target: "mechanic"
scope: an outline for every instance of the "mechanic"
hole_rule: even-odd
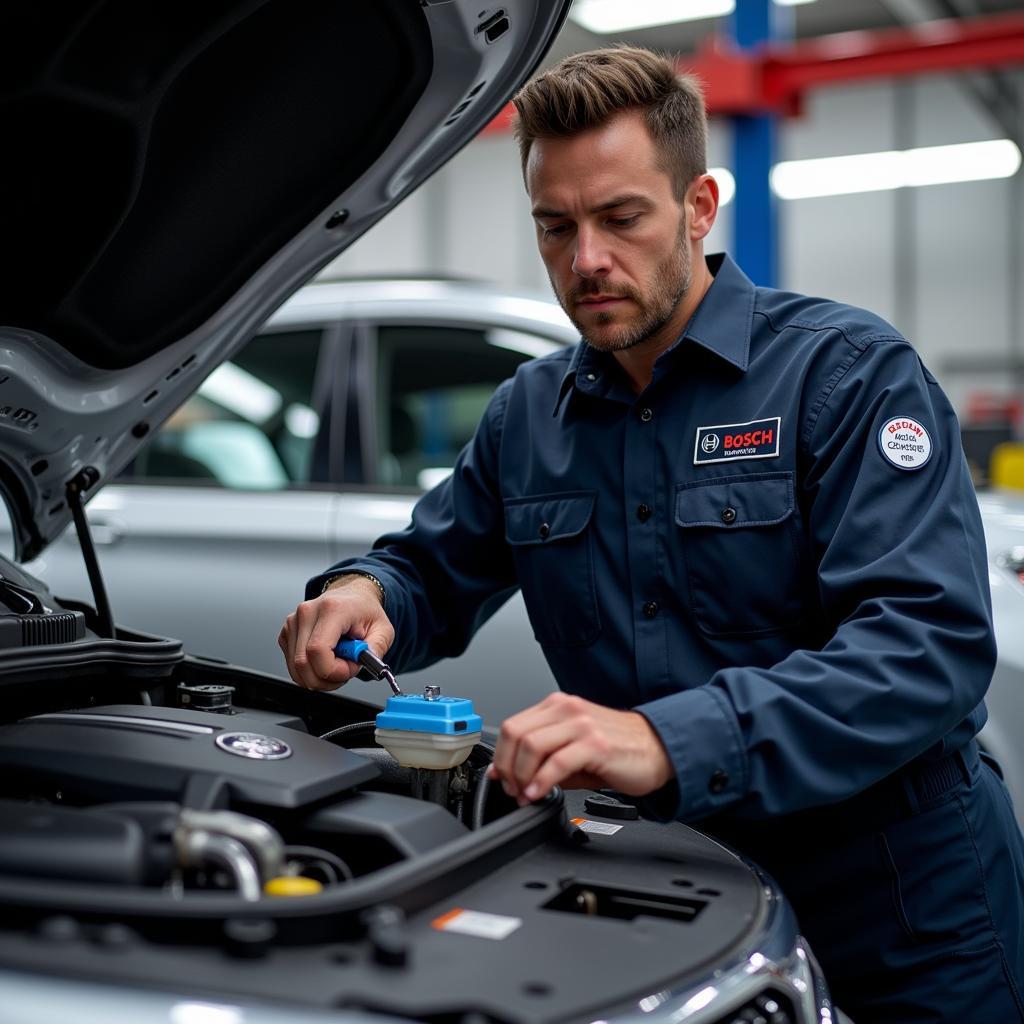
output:
[[[400,671],[462,652],[475,631],[519,586],[538,640],[562,690],[503,723],[491,773],[519,803],[541,798],[553,787],[612,787],[633,797],[651,816],[695,822],[765,865],[788,894],[840,1006],[859,1021],[1024,1021],[1024,848],[1005,788],[976,746],[995,655],[982,527],[952,408],[907,341],[889,323],[859,308],[754,286],[728,257],[702,252],[718,207],[718,187],[705,166],[706,118],[698,87],[662,57],[621,46],[568,58],[520,90],[516,130],[538,243],[553,289],[584,339],[575,348],[526,363],[499,388],[450,478],[420,500],[407,530],[383,538],[366,558],[341,563],[308,583],[306,600],[287,620],[279,638],[293,680],[309,689],[334,689],[359,670],[331,653],[340,635],[362,637]]]

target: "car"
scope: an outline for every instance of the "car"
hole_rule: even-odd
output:
[[[114,550],[116,518],[93,539],[83,503],[134,460],[161,460],[187,473],[254,474],[267,497],[281,469],[307,462],[312,476],[340,457],[343,483],[363,471],[401,483],[444,468],[445,436],[424,461],[370,460],[373,435],[395,437],[405,427],[361,418],[356,406],[282,397],[279,410],[299,443],[318,414],[329,418],[325,449],[299,444],[267,450],[244,421],[268,421],[273,396],[248,385],[242,346],[288,296],[478,132],[537,65],[567,13],[568,1],[506,0],[499,6],[465,0],[285,4],[276,0],[151,7],[101,1],[3,11],[7,270],[0,298],[0,490],[10,511],[13,559],[0,559],[0,978],[5,1022],[125,1020],[174,1024],[423,1021],[425,1024],[518,1024],[545,1021],[821,1024],[839,1019],[820,971],[778,886],[753,863],[683,824],[646,821],[620,793],[557,791],[519,808],[485,774],[491,756],[483,720],[443,675],[424,688],[390,696],[384,710],[348,695],[311,693],[276,675],[189,654],[174,635],[138,628],[135,608],[111,605],[97,549]],[[174,599],[253,643],[254,624],[203,605],[204,577],[174,578],[175,564],[134,554],[135,572],[152,591],[191,584]],[[89,578],[91,601],[56,596],[40,571],[50,548],[73,522]],[[316,377],[361,391],[379,376],[353,343],[335,346],[338,372]],[[231,584],[229,604],[264,586],[270,561],[255,544],[249,571],[219,564]],[[259,513],[253,492],[219,515],[219,537],[258,535]],[[302,521],[318,562],[327,545],[324,513],[275,491],[285,512]],[[173,551],[219,561],[220,546],[191,536],[183,515]],[[249,418],[211,414],[210,386],[232,393],[218,403],[250,401]],[[207,386],[199,419],[178,407],[228,361],[228,379]],[[297,369],[304,342],[293,338],[287,369]],[[171,437],[187,424],[204,442]],[[365,513],[388,522],[393,508]]]
[[[129,609],[133,626],[184,638],[191,651],[278,675],[284,668],[276,637],[281,623],[300,598],[302,582],[341,558],[364,554],[380,534],[406,526],[417,495],[448,473],[495,387],[522,361],[577,342],[577,331],[550,295],[511,291],[475,281],[397,278],[310,283],[285,303],[252,341],[211,376],[116,479],[93,498],[87,509],[115,609]],[[1024,611],[1024,495],[989,487],[978,496],[988,545],[999,659],[988,698],[990,718],[981,736],[982,747],[998,761],[1024,826],[1024,752],[1016,738],[1024,733],[1024,651],[1017,628]],[[453,691],[470,697],[492,726],[557,689],[533,635],[521,598],[517,594],[485,625],[463,655],[407,676],[408,686],[420,688],[442,678]],[[89,584],[73,530],[26,567],[46,577],[60,594],[87,596]],[[379,683],[352,681],[344,692],[380,705],[388,694]],[[337,439],[337,423],[354,423],[356,434]]]
[[[417,495],[450,471],[496,386],[524,360],[578,341],[576,330],[551,296],[499,290],[482,282],[421,279],[370,279],[308,284],[288,300],[244,348],[214,371],[114,480],[93,497],[86,509],[100,555],[112,606],[130,625],[183,638],[191,651],[279,675],[285,671],[276,637],[285,617],[301,599],[304,581],[340,558],[364,553],[381,533],[405,526]],[[446,685],[473,698],[486,721],[494,724],[556,689],[517,595],[487,624],[462,657],[406,677],[408,686],[419,689],[443,675]],[[89,582],[73,529],[26,566],[64,596],[89,597]],[[354,681],[345,692],[381,704],[387,693],[376,684]]]
[[[979,504],[985,531],[992,596],[994,631],[999,650],[991,686],[986,696],[989,718],[979,737],[982,752],[994,757],[1013,800],[1018,821],[1024,828],[1024,751],[1019,740],[1024,733],[1024,638],[1019,627],[1024,620],[1024,493],[1006,488],[989,488],[979,491]]]

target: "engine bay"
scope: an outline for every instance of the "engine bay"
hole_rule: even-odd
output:
[[[465,733],[464,762],[439,768],[407,767],[383,743],[376,707],[341,695],[308,692],[282,679],[184,653],[179,642],[117,628],[112,638],[90,607],[55,600],[38,582],[20,578],[15,585],[36,589],[42,611],[10,610],[10,615],[72,615],[75,635],[28,645],[13,640],[0,654],[0,966],[110,984],[181,990],[207,998],[261,999],[293,1006],[344,1009],[439,1024],[587,1020],[635,1010],[640,1000],[701,985],[717,972],[746,969],[754,950],[765,966],[752,999],[775,1001],[796,1022],[801,993],[783,985],[766,949],[790,956],[796,935],[789,911],[751,865],[686,825],[647,822],[627,800],[612,792],[560,792],[521,808],[485,777],[494,750],[478,732]],[[443,701],[434,685],[428,694],[389,701]]]

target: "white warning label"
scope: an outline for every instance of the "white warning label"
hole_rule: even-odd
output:
[[[613,835],[624,827],[621,825],[595,821],[583,818],[575,818],[570,821],[584,832],[603,835]]]
[[[484,939],[499,940],[505,939],[522,925],[522,919],[459,908],[456,908],[430,922],[432,927],[441,931],[456,933]]]

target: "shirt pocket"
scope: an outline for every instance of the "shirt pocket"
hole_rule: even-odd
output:
[[[596,594],[591,523],[597,492],[571,492],[526,497],[505,501],[506,542],[510,545],[529,617],[538,643],[547,646],[582,646],[593,642],[601,632]]]
[[[797,523],[792,472],[772,472],[714,478],[680,485],[676,487],[675,522],[681,531],[693,613],[700,630],[709,636],[737,636],[776,632],[796,625],[801,619],[803,606]]]

